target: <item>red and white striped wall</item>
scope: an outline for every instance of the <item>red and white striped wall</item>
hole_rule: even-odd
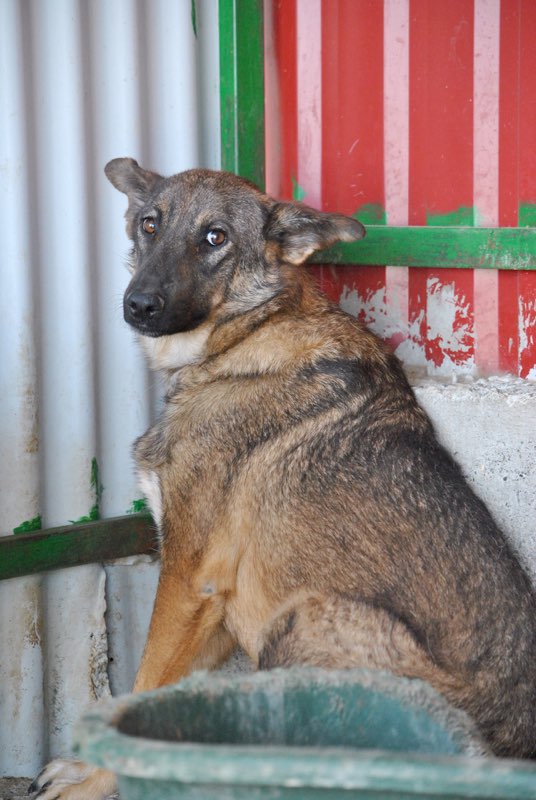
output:
[[[536,223],[536,2],[532,0],[381,0],[272,0],[267,9],[270,35],[267,102],[269,190],[281,196],[298,197],[319,208],[358,214],[367,223],[427,225],[444,224],[517,226]],[[408,367],[436,375],[508,373],[536,380],[536,272],[424,268],[327,266],[314,268],[325,291],[387,339]]]

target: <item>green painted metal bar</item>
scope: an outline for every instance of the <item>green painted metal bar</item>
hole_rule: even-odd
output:
[[[536,270],[536,228],[488,228],[441,226],[420,227],[412,226],[408,227],[369,225],[365,239],[352,243],[341,243],[329,249],[316,254],[312,261],[325,264],[395,265],[417,267],[481,268],[512,270]]]
[[[0,580],[52,570],[84,564],[101,562],[138,554],[154,554],[158,549],[158,542],[152,517],[148,514],[133,514],[95,522],[57,527],[29,534],[17,534],[0,537]]]
[[[263,0],[219,0],[220,59],[221,155],[222,169],[233,172],[252,181],[263,189],[265,184],[265,135],[264,112],[264,45]]]

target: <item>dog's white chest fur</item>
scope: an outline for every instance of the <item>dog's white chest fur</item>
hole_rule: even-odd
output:
[[[156,472],[152,470],[138,470],[138,484],[147,501],[155,523],[160,531],[163,515],[163,501],[160,481]]]
[[[206,344],[212,330],[212,325],[206,324],[192,331],[153,338],[142,336],[140,338],[143,347],[149,359],[152,368],[158,370],[175,370],[192,363],[202,361],[205,353]],[[163,500],[159,476],[154,470],[146,469],[138,469],[138,484],[147,501],[156,525],[160,530],[163,516]]]
[[[195,330],[152,338],[144,336],[139,337],[143,347],[149,359],[151,367],[156,370],[173,370],[202,360],[206,344],[212,330],[212,326],[203,325]]]

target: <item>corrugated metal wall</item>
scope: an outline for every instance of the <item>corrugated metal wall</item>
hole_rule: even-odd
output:
[[[168,174],[194,165],[219,166],[218,0],[25,0],[0,0],[0,178],[3,212],[0,258],[3,299],[0,321],[2,427],[0,473],[1,534],[6,534],[27,521],[46,527],[76,521],[87,515],[113,516],[127,512],[137,497],[130,457],[131,441],[146,428],[159,394],[155,378],[148,375],[130,331],[122,321],[121,298],[128,279],[122,264],[128,246],[121,222],[127,200],[107,183],[102,168],[111,157],[130,155],[155,170]],[[91,566],[0,583],[0,774],[32,775],[50,755],[69,751],[71,723],[89,701],[108,691],[107,662],[111,654],[110,679],[116,692],[130,687],[149,614],[156,577],[154,564],[132,568]],[[107,602],[110,639],[109,652],[103,614]]]

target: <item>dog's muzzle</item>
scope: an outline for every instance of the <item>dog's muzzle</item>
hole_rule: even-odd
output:
[[[124,317],[126,322],[138,328],[150,327],[153,328],[162,314],[164,309],[165,301],[161,295],[154,293],[146,293],[139,291],[133,291],[124,297]]]

